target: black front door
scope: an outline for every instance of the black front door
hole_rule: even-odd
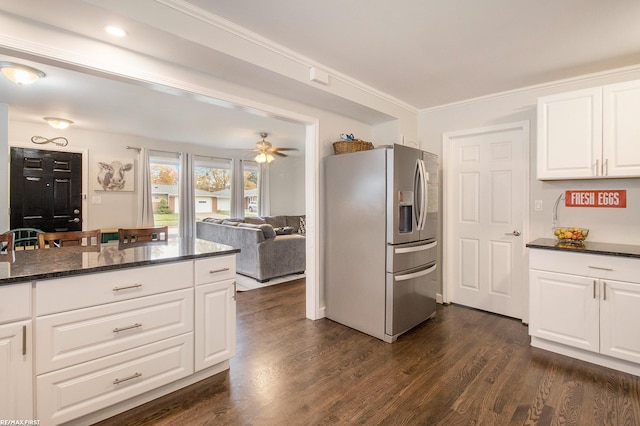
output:
[[[13,147],[11,151],[10,166],[10,225],[11,229],[20,228],[35,228],[46,232],[82,230],[82,224],[82,154]]]

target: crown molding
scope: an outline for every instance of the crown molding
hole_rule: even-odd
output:
[[[577,83],[595,81],[604,78],[615,76],[622,76],[626,74],[640,73],[640,64],[630,66],[597,72],[569,78],[524,87],[468,99],[432,107],[421,109],[417,113],[424,114],[480,103],[489,100],[504,98],[536,90],[552,88],[560,88]]]
[[[338,80],[343,84],[386,102],[390,103],[411,113],[417,114],[419,109],[405,102],[364,83],[316,61],[230,21],[200,8],[185,0],[153,0],[158,3],[206,24],[240,38],[272,53],[309,68],[315,67],[327,71],[331,78]],[[329,90],[323,88],[317,87],[321,90]]]

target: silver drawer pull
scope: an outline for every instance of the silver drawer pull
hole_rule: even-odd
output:
[[[211,270],[208,272],[211,274],[219,273],[223,272],[227,272],[230,271],[230,268],[221,268],[223,269]]]
[[[135,323],[135,324],[125,327],[117,328],[113,329],[113,333],[118,333],[124,331],[133,329],[137,328],[142,327],[142,324],[138,323]]]
[[[118,379],[116,378],[113,382],[114,385],[117,385],[124,382],[141,377],[142,375],[142,373],[137,373],[137,372],[130,376],[123,379]]]
[[[143,285],[138,283],[133,285],[122,287],[114,287],[112,291],[116,292],[119,291],[127,290],[131,289],[142,288]]]
[[[601,270],[608,271],[613,271],[613,269],[612,268],[608,268],[595,266],[588,265],[588,268]]]

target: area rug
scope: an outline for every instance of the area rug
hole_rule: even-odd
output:
[[[267,282],[261,283],[249,277],[240,274],[236,274],[237,291],[247,291],[283,283],[303,278],[306,276],[303,272],[302,274],[294,274],[276,278],[271,279]]]

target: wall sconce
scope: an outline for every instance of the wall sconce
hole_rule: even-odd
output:
[[[53,128],[60,130],[66,129],[68,127],[72,124],[73,124],[73,121],[67,119],[51,117],[44,117],[44,120]]]
[[[44,72],[28,66],[9,62],[0,62],[0,71],[11,81],[20,85],[26,85],[31,84],[46,76]]]

